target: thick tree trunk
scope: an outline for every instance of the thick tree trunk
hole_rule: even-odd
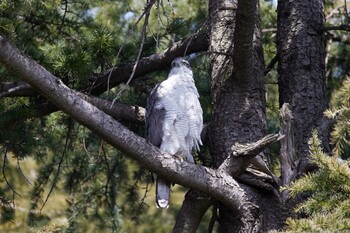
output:
[[[211,153],[217,167],[225,160],[232,145],[237,142],[243,143],[252,142],[266,134],[265,98],[264,77],[264,64],[262,48],[260,38],[259,20],[255,11],[256,1],[238,1],[238,7],[228,0],[211,0],[209,4],[209,13],[211,18],[210,45],[209,49],[212,54],[210,58],[211,65],[213,114],[209,132]],[[280,205],[278,199],[269,193],[247,186],[245,190],[253,204],[259,206],[257,215],[259,219],[252,220],[250,224],[262,224],[254,228],[252,232],[260,232],[280,227],[283,223],[284,215]],[[224,205],[220,203],[219,212],[220,232],[246,232],[241,226],[244,221],[240,211],[233,212]],[[276,212],[282,213],[277,217]]]
[[[313,129],[318,129],[322,140],[326,149],[328,149],[329,131],[329,127],[325,126],[323,113],[327,107],[327,102],[325,94],[325,41],[323,33],[324,19],[324,0],[296,0],[292,1],[280,0],[278,3],[278,28],[277,32],[278,66],[278,77],[280,105],[281,107],[285,102],[290,104],[295,124],[294,134],[297,156],[300,157],[299,171],[298,175],[302,175],[308,168],[308,145],[307,143]]]
[[[251,78],[244,75],[239,76],[233,72],[234,64],[239,63],[239,56],[234,63],[233,59],[234,53],[235,10],[226,5],[232,5],[232,1],[210,1],[211,8],[209,8],[212,20],[211,36],[209,50],[214,54],[210,57],[211,61],[212,91],[213,113],[210,131],[211,138],[210,139],[212,151],[216,166],[219,166],[227,156],[227,152],[235,142],[245,143],[250,142],[265,135],[266,122],[265,111],[265,92],[263,80],[264,75],[262,70],[264,66],[262,48],[260,42],[260,30],[256,28],[255,33],[254,54],[251,58],[255,58],[249,63],[254,67],[249,69],[255,71]],[[219,55],[215,52],[225,53],[231,55]],[[252,43],[251,40],[245,43]],[[227,8],[227,10],[219,10]],[[221,4],[226,6],[219,6]]]

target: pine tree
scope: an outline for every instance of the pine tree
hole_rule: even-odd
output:
[[[298,205],[295,211],[302,217],[298,219],[288,218],[286,232],[335,232],[350,231],[350,225],[350,161],[343,158],[348,159],[350,154],[350,110],[350,80],[346,79],[340,89],[334,93],[333,110],[326,110],[326,116],[337,119],[332,133],[333,155],[330,156],[321,150],[321,143],[317,135],[317,131],[314,131],[309,141],[309,147],[312,160],[318,168],[317,172],[308,174],[296,181],[288,188],[292,196],[295,197],[300,194],[306,194],[309,196],[306,201]]]

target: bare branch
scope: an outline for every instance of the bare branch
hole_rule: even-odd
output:
[[[33,88],[28,84],[26,82],[20,81],[18,82],[6,82],[0,83],[0,99],[4,97],[11,97],[28,96],[32,96],[35,92]]]
[[[78,121],[99,135],[110,144],[141,164],[149,170],[167,179],[187,187],[208,193],[228,206],[235,210],[239,209],[244,219],[259,219],[257,209],[258,207],[250,203],[239,184],[229,175],[221,169],[216,170],[178,160],[171,155],[165,153],[142,138],[138,136],[110,117],[86,101],[77,96],[75,92],[67,87],[63,82],[34,61],[29,58],[22,55],[19,50],[15,48],[2,36],[0,36],[0,62],[8,69],[14,71],[33,87],[40,91],[43,95],[65,112]],[[246,222],[245,229],[253,227]]]
[[[277,32],[277,28],[264,28],[266,29],[262,29],[262,33],[276,33]]]
[[[71,132],[72,127],[72,123],[71,118],[68,127],[68,129],[66,137],[64,149],[60,158],[57,169],[55,174],[54,179],[52,183],[48,193],[41,208],[40,209],[41,212],[43,208],[44,208],[47,202],[48,201],[51,194],[56,185],[59,178],[60,170],[64,158],[68,149],[68,144]]]
[[[344,0],[344,9],[346,16],[348,23],[349,21],[349,17],[350,19],[349,12],[347,4],[347,0]]]
[[[116,102],[112,105],[112,101],[106,100],[96,97],[76,92],[77,95],[83,99],[84,99],[98,108],[107,114],[118,120],[122,120],[134,123],[140,124],[144,124],[145,111],[146,111],[143,107],[135,105],[127,105],[122,103]]]
[[[141,58],[138,65],[134,75],[134,79],[144,76],[144,75],[154,71],[167,69],[175,58],[194,53],[204,51],[208,49],[208,44],[207,35],[204,33],[200,33],[200,34],[186,38],[176,43],[165,51],[161,53],[152,55],[148,57]],[[110,87],[114,87],[128,80],[132,72],[135,63],[130,63],[128,64],[121,65],[105,72],[96,78],[96,80],[92,86],[86,88],[85,91],[94,95],[98,95],[102,93],[107,90],[107,82],[110,76],[110,81],[109,83]]]
[[[26,177],[21,168],[18,157],[17,159],[17,167],[20,172],[20,173],[24,178],[30,185],[33,185],[32,182],[31,183],[27,177]]]
[[[92,104],[109,115],[116,119],[138,124],[144,124],[145,109],[143,107],[135,105],[129,105],[123,104],[118,102],[114,103],[112,107],[111,106],[112,101],[101,99],[93,96],[87,95],[78,92],[74,92],[79,96]],[[0,128],[3,128],[13,124],[13,122],[22,121],[26,119],[40,117],[45,116],[53,112],[58,111],[58,108],[50,102],[44,102],[46,103],[41,103],[35,106],[24,106],[20,107],[22,112],[25,114],[11,114],[13,110],[12,108],[6,112],[1,113],[0,116],[10,114],[12,117],[8,120],[1,121]]]
[[[271,60],[270,62],[265,69],[264,74],[265,76],[273,69],[275,65],[278,61],[278,57],[276,54]]]
[[[141,42],[137,56],[136,60],[129,78],[124,87],[118,92],[112,103],[111,107],[114,103],[120,96],[123,91],[125,91],[126,87],[129,85],[135,74],[135,72],[139,63],[140,59],[142,53],[145,40],[146,36],[146,31],[150,14],[149,10],[150,10],[151,7],[149,7],[149,9],[145,14],[145,18],[143,26],[141,33]],[[154,2],[156,1],[152,1],[152,5]]]
[[[142,13],[136,21],[128,32],[116,56],[117,60],[118,59],[120,54],[124,47],[126,41],[130,39],[129,37],[133,34],[136,28],[136,27],[143,17],[146,15],[145,23],[147,21],[148,21],[149,13],[152,7],[156,0],[151,0],[153,1],[147,2],[147,4],[144,8],[143,12]],[[110,68],[110,72],[108,76],[107,86],[107,90],[109,93],[110,89],[109,83],[110,85],[111,72],[116,66],[115,64],[111,70]],[[134,66],[133,70],[137,68],[134,68],[137,66],[138,62],[136,62]],[[131,78],[134,75],[130,75]],[[95,84],[94,82],[93,86]]]
[[[6,168],[7,156],[8,151],[7,148],[5,148],[4,153],[3,163],[2,168],[2,174],[5,181],[9,188],[12,190],[13,194],[15,194],[19,196],[20,197],[22,197],[19,193],[15,191],[15,190],[11,184],[8,180],[6,175],[5,172]]]
[[[232,177],[236,177],[241,174],[242,174],[251,163],[251,160],[261,152],[266,146],[279,140],[284,137],[279,134],[270,134],[265,136],[265,137],[254,143],[250,143],[243,145],[237,143],[233,146],[231,150],[232,152],[227,158],[220,166],[219,168],[234,175]]]
[[[62,29],[63,28],[67,12],[68,12],[68,1],[66,0],[64,0],[64,4],[63,15],[61,21],[61,23],[58,30],[59,32],[60,34]]]
[[[343,25],[333,26],[327,26],[323,27],[324,32],[325,31],[336,30],[341,30],[350,32],[350,25],[346,24],[341,24]]]
[[[239,176],[238,181],[241,183],[246,184],[252,187],[258,188],[259,189],[268,191],[273,194],[279,199],[280,199],[280,196],[277,189],[272,185],[266,181],[272,178],[269,177],[266,177],[267,175],[264,176],[267,178],[261,179],[261,175],[264,175],[264,174],[255,174],[256,171],[248,168],[247,171]]]
[[[217,221],[218,215],[217,216],[218,212],[217,214],[218,208],[218,203],[214,203],[212,209],[212,216],[209,223],[208,228],[208,233],[212,233],[213,231],[214,226],[216,221]]]

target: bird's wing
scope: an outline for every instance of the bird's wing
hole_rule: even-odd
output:
[[[158,147],[160,146],[163,134],[163,132],[162,128],[165,116],[165,110],[160,101],[160,97],[158,91],[160,84],[157,84],[152,90],[149,97],[147,101],[146,111],[146,115],[145,119],[146,123],[146,130],[147,138],[149,142]]]
[[[199,95],[197,90],[194,85],[187,89],[189,94],[188,98],[188,104],[186,105],[186,109],[188,116],[189,132],[186,138],[188,141],[190,150],[193,149],[199,151],[199,146],[202,145],[201,137],[201,133],[203,126],[203,113],[199,100]]]
[[[163,125],[165,120],[165,116],[166,110],[162,103],[161,86],[160,84],[157,84],[152,90],[149,97],[147,101],[146,112],[146,127],[147,137],[148,141],[159,148],[162,142],[163,132]],[[169,204],[170,196],[170,182],[167,181],[157,176],[156,179],[156,202],[157,208],[168,208]]]

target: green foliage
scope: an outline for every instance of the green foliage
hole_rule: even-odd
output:
[[[298,194],[305,193],[310,196],[307,200],[297,206],[296,210],[299,214],[303,213],[304,218],[296,219],[289,218],[287,221],[287,227],[285,232],[325,232],[350,231],[349,213],[350,195],[350,174],[349,161],[343,160],[336,156],[330,157],[321,150],[321,143],[317,136],[317,132],[314,131],[309,141],[310,152],[312,160],[319,168],[317,172],[309,174],[296,181],[288,188],[292,197],[296,197]]]
[[[350,53],[349,37],[344,35],[341,30],[335,30],[326,33],[326,38],[328,42],[326,49],[327,49],[326,64],[327,71],[326,75],[327,81],[327,91],[328,96],[331,96],[333,91],[341,86],[343,79],[349,74],[350,70],[350,62],[348,54]],[[326,22],[326,26],[337,25],[349,25],[350,20],[348,12],[350,11],[345,8],[350,6],[348,4],[344,4],[344,1],[336,0],[326,1],[325,8]]]
[[[339,90],[334,93],[334,97],[332,103],[333,108],[331,110],[327,110],[326,113],[327,116],[336,120],[336,123],[333,130],[331,135],[332,137],[332,143],[334,146],[333,152],[336,156],[340,156],[343,158],[350,158],[350,78],[348,78],[343,82],[343,86]]]
[[[1,189],[0,190],[0,224],[3,224],[9,222],[14,219],[15,215],[15,212],[11,205],[10,198],[5,196],[5,192]]]
[[[260,3],[261,11],[260,16],[261,20],[262,37],[262,41],[264,53],[264,58],[267,66],[272,62],[277,55],[276,41],[277,15],[276,8],[271,2],[263,1]],[[274,64],[270,71],[266,74],[265,78],[266,98],[266,107],[267,129],[268,133],[278,133],[280,124],[279,119],[279,98],[277,76],[277,64]],[[270,155],[270,159],[273,170],[279,170],[278,166],[279,160],[279,145],[280,144],[276,143],[271,145],[269,153]]]

